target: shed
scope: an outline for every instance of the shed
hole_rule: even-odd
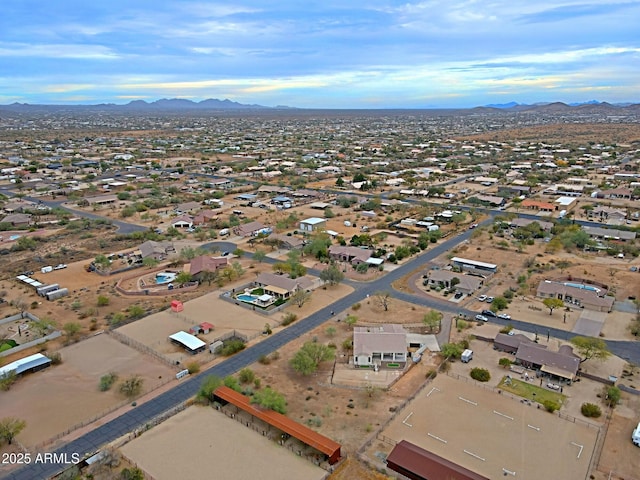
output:
[[[184,331],[181,331],[176,333],[169,336],[171,342],[182,347],[191,354],[195,354],[205,350],[206,348],[206,343],[194,336]]]
[[[178,300],[172,300],[171,305],[171,310],[175,312],[179,312],[183,311],[184,307],[182,302]]]
[[[17,360],[4,366],[0,367],[0,377],[14,373],[18,375],[25,373],[38,371],[50,366],[51,360],[42,354],[38,353]]]
[[[215,326],[208,322],[202,322],[200,325],[201,328],[203,333],[206,334],[213,330]]]

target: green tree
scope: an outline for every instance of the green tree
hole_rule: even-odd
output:
[[[145,478],[144,472],[140,468],[136,467],[131,467],[129,468],[124,468],[120,473],[120,480],[144,480]]]
[[[40,336],[44,336],[50,333],[55,327],[55,322],[47,317],[44,317],[36,321],[32,321],[30,324],[32,330],[36,332]]]
[[[0,420],[0,440],[7,442],[10,446],[14,439],[26,426],[26,421],[13,417],[6,417],[1,419]]]
[[[439,328],[443,317],[442,313],[436,310],[431,310],[425,314],[423,318],[423,322],[425,326],[429,328],[429,332],[433,332]]]
[[[286,414],[286,409],[287,403],[284,396],[267,385],[264,389],[256,391],[251,398],[251,403],[256,404],[263,408],[272,410],[282,414]]]
[[[297,372],[303,375],[309,375],[315,372],[321,363],[333,359],[335,353],[333,349],[320,343],[314,342],[306,342],[296,353],[290,362],[293,369]]]
[[[253,260],[259,263],[262,263],[265,259],[267,255],[265,254],[267,253],[262,250],[259,250],[259,249],[255,251],[253,255]]]
[[[446,359],[447,358],[458,359],[462,355],[463,349],[461,345],[454,343],[447,343],[442,346],[440,352],[441,356]]]
[[[327,267],[327,268],[320,272],[320,279],[325,283],[331,286],[334,286],[341,282],[344,278],[344,274],[338,266],[334,262]]]
[[[346,323],[348,327],[353,328],[356,323],[357,323],[358,317],[354,315],[349,314],[345,319],[345,325]]]
[[[37,241],[32,237],[25,236],[21,236],[21,237],[17,239],[14,249],[20,251],[24,250],[28,250],[35,251],[37,247]]]
[[[470,375],[473,379],[481,382],[485,382],[489,381],[491,377],[490,373],[487,369],[481,368],[475,367],[477,368],[473,368],[470,372]]]
[[[615,407],[620,402],[621,396],[621,391],[618,387],[614,386],[610,386],[606,388],[605,395],[605,403],[610,407]]]
[[[499,359],[498,364],[504,368],[506,369],[507,368],[511,366],[512,362],[508,357],[503,357]]]
[[[599,338],[581,336],[577,336],[570,339],[571,344],[575,347],[578,353],[581,357],[581,363],[585,362],[591,359],[595,359],[603,361],[607,359],[611,354],[605,341]]]
[[[556,298],[546,298],[543,300],[543,304],[550,310],[550,315],[552,315],[554,309],[563,307],[564,306],[564,302],[560,299]]]
[[[506,309],[508,306],[508,302],[506,298],[502,297],[495,297],[492,302],[491,305],[490,309],[494,312],[495,312]]]
[[[210,375],[205,378],[201,384],[199,389],[196,395],[196,402],[203,404],[209,404],[213,399],[213,393],[217,388],[223,384],[223,380],[215,375]]]
[[[185,271],[180,271],[177,275],[175,279],[176,283],[182,285],[191,281],[192,277],[190,273]]]

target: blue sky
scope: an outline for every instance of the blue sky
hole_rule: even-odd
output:
[[[399,2],[387,0],[280,0],[274,1],[240,0],[232,2],[144,0],[3,0],[0,18],[0,105],[15,102],[59,104],[126,103],[133,99],[185,98],[197,101],[213,97],[269,106],[283,105],[318,108],[402,108],[471,107],[490,103],[599,100],[613,102],[639,102],[640,83],[640,1],[578,0],[438,0]]]

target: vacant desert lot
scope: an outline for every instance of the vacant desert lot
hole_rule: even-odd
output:
[[[82,422],[88,421],[100,416],[120,404],[128,402],[126,398],[117,391],[117,383],[110,391],[100,392],[98,388],[100,377],[110,372],[115,372],[121,380],[131,375],[139,375],[144,380],[143,393],[173,378],[174,370],[156,360],[122,344],[106,334],[102,334],[60,350],[63,363],[24,377],[17,381],[9,392],[0,392],[0,400],[2,407],[2,416],[20,418],[26,420],[27,426],[17,439],[26,446],[34,446]]]
[[[543,410],[497,394],[472,383],[458,381],[444,375],[440,375],[421,392],[391,423],[382,433],[388,438],[396,442],[404,439],[489,478],[498,478],[504,475],[504,469],[516,473],[517,479],[554,478],[568,480],[582,480],[586,476],[599,429],[576,423],[568,422]],[[375,440],[373,451],[389,453],[391,446]]]
[[[211,408],[201,407],[190,407],[139,437],[121,448],[122,453],[155,479],[164,480],[205,478],[279,480],[286,478],[301,480],[321,480],[327,472],[240,423]]]

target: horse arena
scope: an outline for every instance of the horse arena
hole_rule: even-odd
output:
[[[404,439],[446,459],[489,478],[510,477],[526,479],[554,478],[568,480],[583,480],[587,477],[599,432],[598,428],[581,421],[567,420],[525,401],[520,401],[507,394],[500,394],[472,381],[457,380],[445,375],[440,375],[425,387],[394,419],[380,434],[369,450],[371,458],[390,453],[392,445]]]

